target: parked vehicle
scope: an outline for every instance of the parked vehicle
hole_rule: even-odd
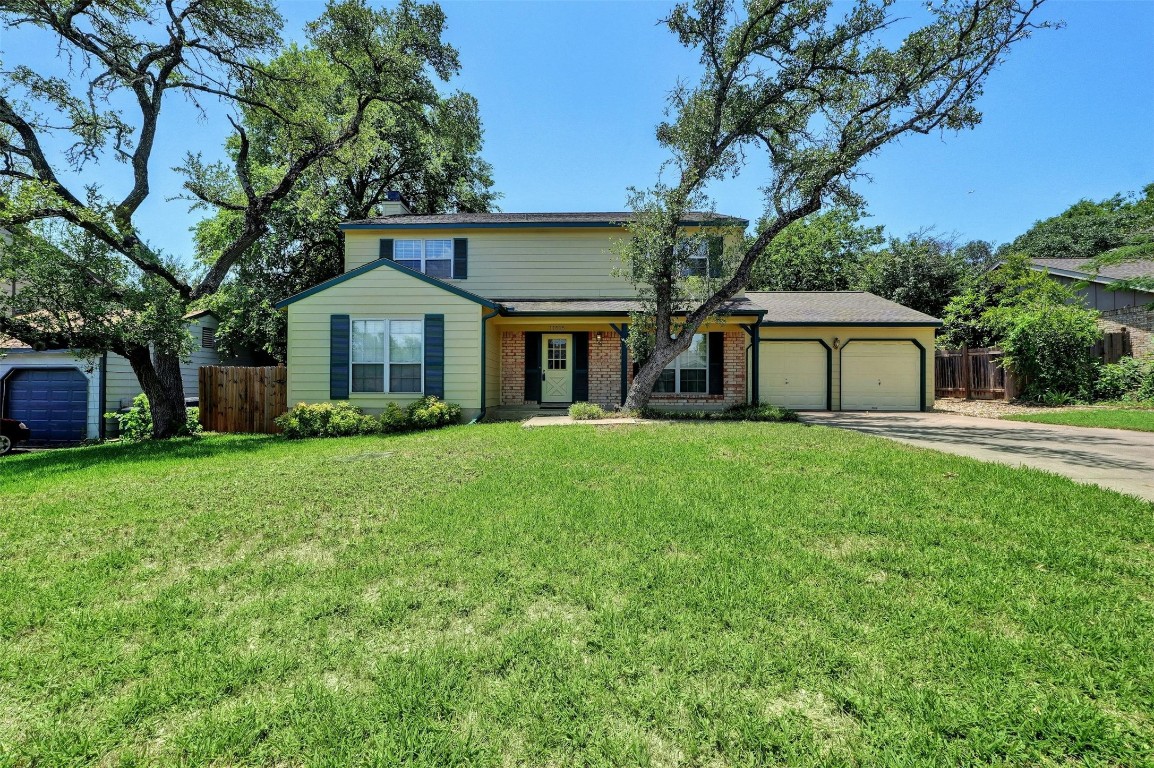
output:
[[[25,423],[12,419],[0,419],[0,456],[10,453],[18,444],[25,442],[31,438],[31,432]]]

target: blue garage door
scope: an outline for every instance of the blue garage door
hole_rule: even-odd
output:
[[[88,382],[85,376],[74,368],[28,369],[14,371],[5,381],[5,417],[22,420],[32,431],[31,444],[54,444],[79,442],[87,437],[88,394]]]

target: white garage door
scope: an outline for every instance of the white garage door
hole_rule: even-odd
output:
[[[842,410],[876,410],[913,411],[920,410],[921,394],[921,372],[920,351],[912,342],[866,341],[854,340],[841,350]]]
[[[828,360],[826,349],[817,341],[761,341],[759,361],[759,396],[761,401],[782,407],[800,410],[823,410],[827,408]]]

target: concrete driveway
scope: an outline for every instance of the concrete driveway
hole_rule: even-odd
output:
[[[803,413],[802,420],[807,423],[855,430],[888,438],[912,445],[1014,466],[1028,466],[1063,475],[1078,482],[1094,484],[1154,501],[1154,433],[1111,429],[1091,429],[972,417],[936,412],[920,413],[868,412]]]

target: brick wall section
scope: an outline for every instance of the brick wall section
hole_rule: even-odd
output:
[[[599,342],[595,332],[590,334],[589,345],[589,400],[605,408],[616,408],[620,403],[620,354],[621,344],[620,337],[614,332],[603,332]]]
[[[1134,357],[1154,356],[1154,311],[1147,311],[1144,306],[1136,306],[1101,312],[1100,326],[1104,332],[1117,332],[1124,328],[1129,331],[1132,353]]]
[[[519,331],[514,332],[506,331],[501,334],[501,405],[524,405],[525,365],[525,342],[524,333]]]
[[[745,354],[747,336],[742,330],[726,331],[724,345],[724,393],[720,395],[685,396],[679,395],[653,395],[652,402],[653,406],[718,407],[745,402],[746,361]],[[621,342],[616,333],[603,332],[600,342],[595,331],[589,337],[589,400],[606,408],[616,408],[621,402],[620,357]],[[502,335],[501,404],[509,406],[524,406],[525,333],[505,331]],[[627,386],[632,382],[632,358],[629,359],[627,373]]]

